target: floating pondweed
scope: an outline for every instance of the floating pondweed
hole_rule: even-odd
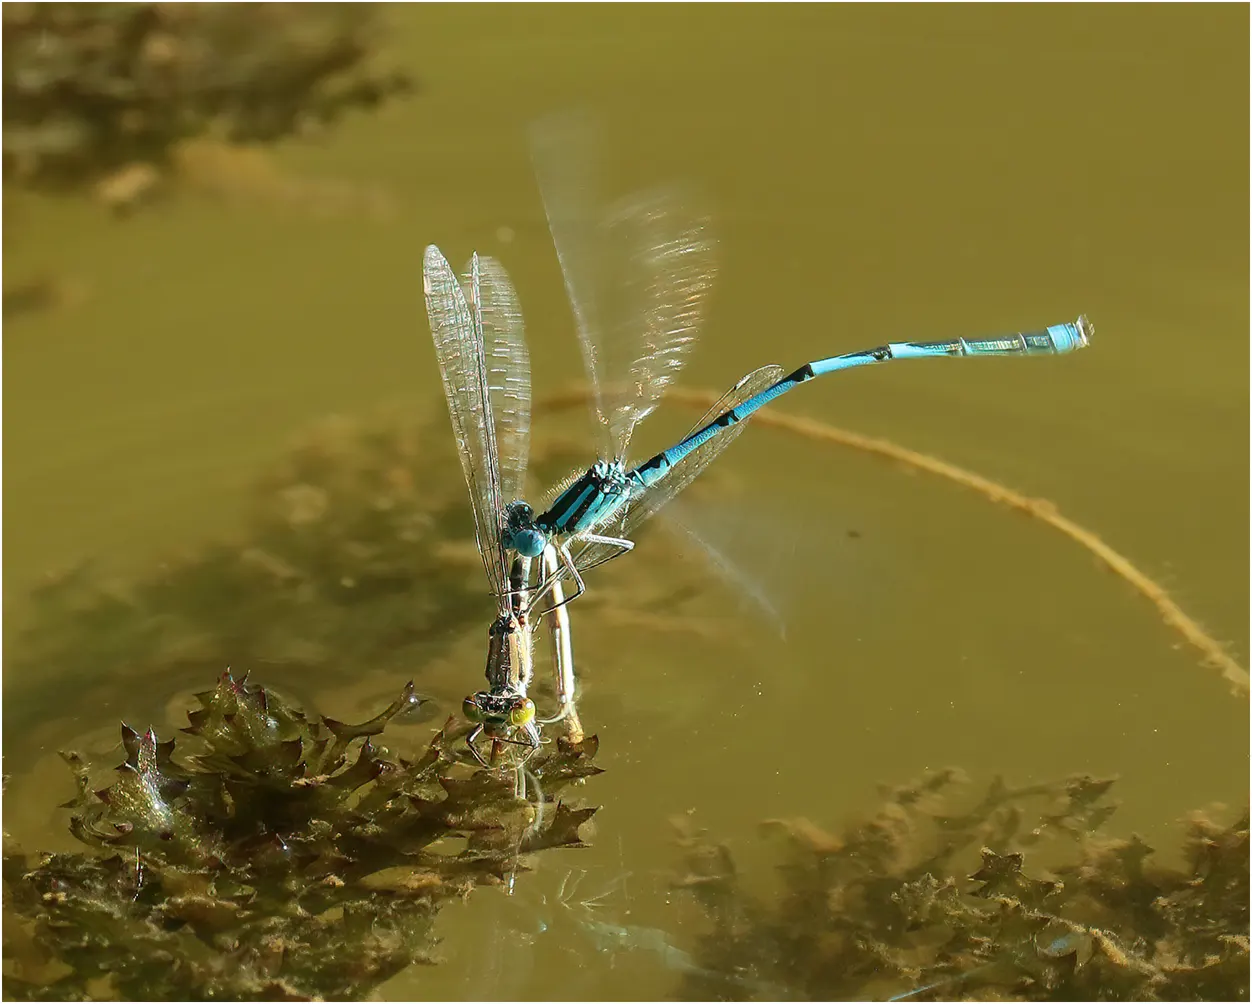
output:
[[[72,833],[101,852],[37,855],[6,849],[4,876],[8,954],[4,993],[8,999],[91,999],[105,993],[124,999],[357,999],[406,966],[430,956],[433,920],[444,901],[465,896],[476,886],[510,881],[531,851],[582,845],[579,829],[596,811],[551,800],[571,784],[595,774],[596,738],[546,748],[528,764],[536,804],[517,797],[511,772],[467,769],[460,746],[465,732],[450,722],[415,761],[396,756],[375,742],[392,718],[412,704],[412,684],[384,712],[358,726],[308,715],[264,689],[228,673],[201,695],[179,743],[123,726],[124,760],[109,785],[97,788],[96,769],[75,753],[64,754],[78,781],[78,795],[69,803]]]

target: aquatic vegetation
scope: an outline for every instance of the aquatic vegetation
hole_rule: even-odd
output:
[[[550,847],[581,846],[579,827],[595,813],[554,799],[564,788],[596,774],[594,736],[576,744],[559,740],[532,759],[529,769],[541,789],[534,802],[517,797],[511,771],[467,770],[460,742],[465,730],[448,723],[416,761],[393,755],[374,741],[395,716],[417,700],[411,683],[385,711],[359,726],[307,715],[271,692],[224,673],[214,689],[200,694],[180,744],[122,726],[126,758],[109,786],[96,790],[94,768],[76,754],[64,754],[78,781],[78,795],[69,803],[72,833],[100,853],[34,855],[5,849],[6,999],[358,999],[399,970],[430,957],[433,919],[444,902],[467,895],[477,885],[502,883],[527,866],[523,855]]]
[[[292,177],[271,158],[271,146],[283,138],[332,128],[348,113],[373,109],[414,88],[408,72],[385,64],[380,50],[387,13],[376,5],[314,4],[9,3],[3,6],[3,174],[9,196],[27,189],[88,194],[116,215],[127,215],[175,191],[189,190],[212,198],[283,207],[318,216],[354,216],[386,221],[394,216],[393,198],[377,186],[332,178]],[[48,266],[37,262],[34,273],[17,277],[4,290],[4,315],[7,321],[78,302],[91,281],[42,272]]]
[[[4,6],[4,168],[6,179],[41,185],[80,185],[101,179],[134,164],[164,166],[179,142],[208,134],[231,143],[271,142],[317,125],[331,125],[352,110],[372,108],[413,87],[406,73],[378,65],[379,13],[378,8],[344,3],[318,4],[13,3]],[[118,174],[117,187],[133,186],[138,174]]]
[[[1248,814],[1228,826],[1198,813],[1187,824],[1184,868],[1161,865],[1141,838],[1116,839],[1101,832],[1116,806],[1107,797],[1112,782],[1079,775],[1063,782],[1011,789],[998,779],[970,808],[954,808],[952,790],[960,775],[947,769],[890,792],[878,812],[835,835],[804,819],[770,821],[765,829],[784,838],[775,895],[749,893],[729,850],[684,820],[678,824],[687,868],[679,884],[694,893],[713,925],[691,952],[699,969],[686,969],[684,997],[747,999],[752,980],[783,989],[771,995],[795,999],[1246,1000],[1249,990],[1249,873]]]
[[[271,691],[228,676],[200,697],[179,746],[152,732],[123,731],[126,763],[106,780],[80,756],[69,758],[80,788],[70,806],[74,830],[94,851],[44,856],[5,849],[6,991],[12,999],[195,997],[197,985],[236,999],[360,996],[405,964],[431,957],[431,922],[444,902],[525,869],[525,852],[575,843],[591,809],[558,808],[554,797],[593,772],[596,743],[547,745],[531,764],[546,798],[542,819],[505,774],[472,770],[462,743],[469,723],[445,728],[426,751],[407,759],[379,746],[379,734],[421,700],[411,686],[381,714],[358,726],[311,718]],[[1246,817],[1230,827],[1199,815],[1189,825],[1186,868],[1162,866],[1142,841],[1109,838],[1109,782],[1085,778],[1012,790],[998,783],[974,806],[960,805],[952,771],[891,792],[877,814],[835,835],[803,820],[776,821],[767,828],[784,838],[778,895],[757,894],[725,848],[685,826],[686,886],[709,913],[705,935],[638,924],[589,893],[566,890],[549,912],[576,929],[578,949],[653,958],[681,979],[685,996],[731,998],[1237,999],[1247,993],[1248,867]],[[172,692],[233,662],[319,682],[374,673],[398,681],[431,664],[485,619],[478,558],[441,415],[427,425],[388,415],[377,421],[324,423],[260,480],[238,539],[205,546],[125,585],[103,584],[84,568],[43,590],[32,624],[10,645],[7,723],[56,719],[118,687],[160,679]],[[629,616],[649,632],[700,629],[681,602],[706,576],[658,547],[650,562],[629,563],[579,603],[579,630]],[[534,462],[539,478],[552,481],[576,462],[580,444],[548,446]]]
[[[123,730],[126,764],[106,780],[81,756],[69,757],[80,788],[71,806],[73,832],[97,852],[40,856],[6,848],[7,992],[11,998],[190,997],[196,981],[208,981],[219,997],[352,996],[365,992],[401,965],[429,957],[431,921],[443,901],[524,869],[526,852],[573,844],[591,811],[556,804],[565,787],[593,774],[596,742],[546,744],[529,764],[546,799],[543,815],[515,797],[513,778],[466,764],[467,721],[444,728],[426,753],[409,762],[378,745],[381,727],[411,717],[426,670],[467,637],[478,639],[486,617],[479,564],[441,417],[434,432],[413,418],[386,414],[371,420],[322,422],[257,482],[245,522],[236,537],[195,548],[130,581],[109,582],[88,565],[48,582],[7,651],[6,720],[14,733],[43,722],[59,744],[69,723],[98,701],[136,684],[169,696],[233,663],[316,690],[343,680],[418,678],[384,713],[358,727],[308,717],[271,690],[227,677],[201,696],[177,747],[150,730]],[[610,609],[673,606],[697,572],[652,582],[649,574],[604,591],[584,608],[584,621],[606,618]],[[572,448],[550,444],[535,460],[544,478],[569,466]],[[479,651],[454,682],[456,693],[482,670]]]
[[[72,304],[82,299],[84,292],[81,285],[45,273],[14,283],[3,290],[2,300],[3,320],[15,319],[51,308]]]

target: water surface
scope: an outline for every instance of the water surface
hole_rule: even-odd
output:
[[[419,75],[420,93],[315,143],[283,145],[275,157],[292,176],[329,177],[386,190],[392,213],[327,215],[191,192],[121,222],[84,199],[9,198],[6,283],[44,269],[73,278],[82,301],[9,324],[5,341],[5,639],[21,624],[29,591],[47,571],[92,555],[121,574],[238,525],[246,485],[301,427],[331,412],[357,414],[389,401],[427,414],[444,408],[420,302],[421,248],[436,241],[455,262],[474,249],[500,257],[515,279],[526,316],[538,397],[580,377],[571,319],[523,144],[526,123],[550,109],[585,103],[603,120],[611,192],[676,177],[699,184],[715,208],[722,263],[712,314],[683,383],[720,389],[759,364],[799,362],[887,341],[1035,328],[1089,313],[1098,328],[1093,348],[1069,359],[900,365],[836,376],[786,397],[778,408],[899,441],[1051,501],[1153,575],[1243,663],[1248,657],[1248,13],[1244,7],[772,7],[396,7],[394,43]],[[1024,781],[1080,771],[1121,774],[1118,828],[1167,844],[1183,811],[1247,798],[1247,710],[1137,595],[1051,530],[958,488],[866,457],[751,428],[718,467],[766,547],[759,568],[787,599],[785,642],[717,586],[682,608],[708,631],[648,630],[629,620],[574,636],[586,680],[582,718],[603,740],[591,801],[603,804],[593,849],[546,857],[512,900],[486,894],[442,916],[445,964],[396,977],[388,995],[601,997],[672,994],[677,977],[654,952],[602,953],[573,925],[540,923],[566,867],[590,867],[601,887],[626,870],[637,878],[603,908],[685,940],[696,920],[665,892],[669,816],[687,811],[750,855],[758,819],[800,813],[833,825],[871,803],[875,786],[949,764]],[[28,846],[65,846],[52,749],[118,719],[163,721],[165,701],[199,681],[152,681],[53,723],[6,715],[7,826]],[[481,632],[475,628],[422,684],[451,707],[481,679]],[[664,408],[636,437],[639,456],[668,444],[695,416]],[[75,686],[93,667],[67,665],[60,679],[5,679],[6,697]],[[569,411],[539,424],[536,437],[591,437],[587,419]],[[330,715],[354,690],[346,679],[307,695]],[[596,574],[606,590],[628,573],[610,566]],[[658,534],[626,561],[645,564]]]

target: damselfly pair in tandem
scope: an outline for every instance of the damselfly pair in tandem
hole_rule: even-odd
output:
[[[426,306],[458,449],[474,512],[478,546],[497,605],[486,669],[488,688],[466,699],[463,710],[475,726],[469,737],[470,750],[481,736],[535,750],[541,741],[538,726],[574,716],[574,676],[567,604],[585,591],[583,573],[634,548],[628,534],[685,488],[743,431],[742,422],[767,403],[816,376],[898,359],[963,356],[1047,355],[1071,352],[1088,345],[1092,329],[1084,317],[1036,331],[981,338],[896,342],[806,363],[786,376],[778,365],[763,366],[741,378],[680,442],[633,467],[625,459],[632,434],[676,377],[694,343],[714,279],[713,243],[706,220],[677,188],[632,196],[603,211],[590,191],[582,131],[556,121],[533,132],[534,160],[593,395],[593,416],[602,434],[599,458],[539,511],[523,499],[530,421],[529,361],[517,296],[502,265],[475,255],[459,278],[435,245],[427,248],[423,267]],[[558,710],[554,717],[539,721],[529,696],[532,627],[545,616],[551,624]]]

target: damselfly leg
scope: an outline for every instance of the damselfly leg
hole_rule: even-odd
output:
[[[532,607],[553,590],[560,578],[569,578],[575,583],[575,590],[571,595],[558,599],[553,595],[553,604],[534,616],[543,616],[559,609],[581,596],[586,587],[580,573],[600,566],[632,550],[635,545],[632,540],[589,533],[580,533],[573,541],[552,545],[560,556],[560,567],[551,571],[545,567],[531,599]],[[586,546],[597,545],[613,549],[611,553],[600,557],[580,569],[569,549],[569,544],[575,541]]]
[[[547,616],[552,656],[553,672],[559,709],[553,717],[540,720],[539,724],[544,725],[564,721],[566,734],[573,742],[581,741],[583,733],[574,705],[576,686],[569,622],[562,585],[557,574],[558,561],[555,546],[549,545],[544,551],[542,565],[543,573],[551,577],[551,588],[554,606]]]

